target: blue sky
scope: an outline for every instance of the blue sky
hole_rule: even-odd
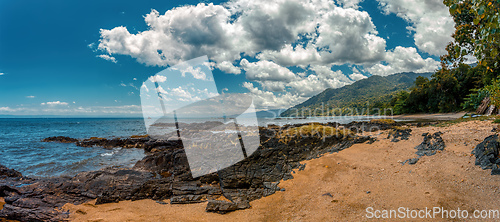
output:
[[[254,96],[254,102],[258,109],[288,108],[328,88],[340,87],[373,75],[388,75],[404,71],[427,72],[438,68],[438,59],[453,31],[453,22],[440,0],[419,1],[387,0],[348,0],[260,1],[236,0],[227,2],[185,1],[178,3],[171,1],[54,1],[9,1],[0,1],[0,107],[0,115],[129,116],[141,116],[139,89],[145,80],[168,67],[206,54],[213,65],[213,75],[219,91],[226,89],[230,92],[246,92]]]

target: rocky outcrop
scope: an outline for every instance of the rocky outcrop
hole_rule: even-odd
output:
[[[80,140],[68,137],[59,136],[57,137],[50,137],[46,138],[41,142],[51,142],[70,143],[74,143],[78,146],[83,147],[95,147],[97,146],[105,148],[113,148],[117,147],[128,148],[139,148],[143,149],[147,152],[154,152],[167,149],[171,147],[177,147],[182,146],[181,142],[177,140],[165,140],[153,139],[146,135],[147,136],[133,136],[130,138],[117,138],[109,139],[105,138],[93,137],[86,139]]]
[[[77,139],[72,138],[63,136],[58,136],[56,137],[49,137],[42,140],[42,142],[51,142],[68,143],[76,143],[80,141]]]
[[[479,165],[484,170],[489,169],[493,170],[491,172],[492,175],[500,175],[500,168],[499,149],[500,145],[499,143],[499,139],[497,134],[486,137],[480,144],[479,143],[471,153],[476,157],[475,165]]]
[[[124,139],[118,138],[109,139],[103,138],[98,138],[94,137],[89,139],[85,139],[76,143],[77,146],[86,147],[91,147],[98,146],[106,148],[122,147],[125,148],[145,148],[145,144],[149,142],[151,142],[150,141],[149,137],[139,138],[128,138]]]
[[[22,174],[16,170],[10,169],[2,165],[0,165],[0,178],[21,178],[22,176]]]

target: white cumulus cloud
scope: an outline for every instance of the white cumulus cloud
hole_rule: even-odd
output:
[[[451,16],[450,16],[448,8],[444,5],[442,0],[377,0],[380,4],[382,9],[386,14],[393,13],[409,22],[412,25],[408,28],[416,33],[414,35],[415,44],[419,49],[432,55],[442,55],[446,53],[445,47],[452,39],[451,35],[454,33],[454,22]]]
[[[418,54],[416,49],[412,47],[402,47],[398,46],[393,50],[389,51],[386,56],[385,64],[380,63],[370,67],[366,68],[367,71],[375,75],[385,76],[397,73],[406,72],[414,72],[419,73],[436,71],[439,67],[440,63],[437,61],[431,58],[424,59]]]
[[[51,102],[41,103],[41,105],[47,105],[51,106],[60,105],[68,105],[68,104],[67,102],[53,101],[55,102]]]
[[[103,55],[98,55],[97,57],[104,59],[108,61],[110,61],[114,63],[118,63],[117,62],[116,58],[105,54],[101,54]]]

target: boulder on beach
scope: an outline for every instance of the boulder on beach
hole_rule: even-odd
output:
[[[481,166],[482,169],[492,169],[492,175],[500,175],[500,169],[499,149],[500,146],[497,134],[486,137],[480,144],[478,144],[472,152],[472,153],[476,158],[475,164]]]

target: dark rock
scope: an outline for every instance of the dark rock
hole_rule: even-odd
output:
[[[430,156],[434,155],[438,152],[436,151],[440,151],[444,150],[445,146],[444,140],[443,140],[441,136],[444,133],[440,132],[437,132],[433,134],[425,133],[421,136],[424,136],[424,140],[421,144],[414,148],[418,151],[415,153],[419,156]]]
[[[78,146],[85,147],[94,147],[98,146],[106,148],[113,148],[117,147],[128,148],[139,148],[143,149],[147,152],[155,152],[173,149],[182,149],[182,142],[177,140],[159,140],[151,138],[147,136],[135,136],[128,138],[123,139],[119,138],[108,139],[106,138],[92,137],[88,139],[80,140],[62,136],[45,138],[42,142],[53,142],[70,143],[74,143]]]
[[[481,166],[482,169],[492,169],[495,167],[494,171],[496,175],[498,170],[497,167],[497,163],[500,145],[498,139],[498,135],[494,135],[488,136],[485,140],[476,146],[475,148],[472,152],[476,157],[476,159],[475,164]],[[493,175],[493,170],[492,173]]]
[[[166,205],[169,204],[163,201],[157,201],[155,202],[162,205]]]
[[[401,163],[403,166],[407,163],[411,165],[412,165],[416,164],[419,160],[420,157],[425,156],[430,156],[434,155],[439,151],[440,151],[444,150],[445,146],[444,140],[443,140],[441,136],[444,133],[440,132],[437,132],[433,134],[425,133],[421,135],[425,138],[424,139],[422,143],[415,147],[415,149],[417,149],[416,153],[419,157],[415,158],[408,159]]]
[[[181,196],[174,196],[170,198],[171,204],[182,204],[199,203],[204,202],[207,200],[206,195],[183,195]]]
[[[412,130],[408,128],[406,128],[394,127],[389,133],[387,137],[387,139],[389,139],[392,137],[391,143],[392,142],[398,142],[401,140],[408,140],[411,135]]]
[[[10,169],[2,165],[0,165],[0,178],[9,177],[22,177],[22,174],[16,170]]]
[[[42,140],[42,142],[51,142],[68,143],[75,143],[79,141],[80,140],[68,137],[60,136],[56,136],[58,137],[49,137]]]
[[[288,173],[286,173],[283,178],[284,181],[291,179],[293,179],[294,178],[292,174]]]
[[[419,158],[414,158],[406,160],[408,161],[408,164],[412,165],[416,164],[419,160]]]
[[[302,164],[301,164],[299,168],[299,171],[303,171],[305,169],[306,165],[306,163]]]
[[[250,208],[250,206],[248,202],[237,203],[225,201],[215,200],[209,200],[206,209],[207,212],[215,212],[221,214],[223,214],[238,210]]]
[[[278,187],[279,183],[279,181],[277,182],[263,182],[264,187],[268,189],[274,190],[276,191],[281,189]]]
[[[500,175],[500,165],[498,164],[494,164],[492,167],[491,175]]]

